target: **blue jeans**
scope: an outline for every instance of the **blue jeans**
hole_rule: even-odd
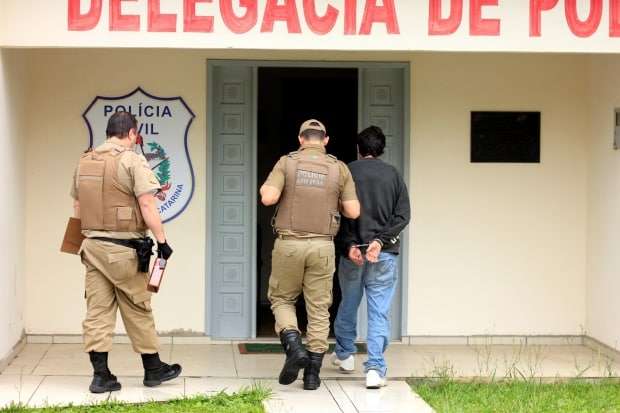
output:
[[[381,252],[378,263],[365,262],[360,268],[347,258],[343,257],[340,259],[338,276],[342,293],[342,298],[334,325],[336,338],[336,354],[339,359],[344,360],[356,352],[355,342],[357,335],[357,312],[364,292],[366,293],[368,312],[368,335],[367,339],[368,355],[368,361],[364,363],[365,371],[374,370],[378,371],[381,376],[385,378],[387,368],[384,357],[391,335],[390,322],[390,310],[396,286],[397,276],[397,256],[394,254]]]

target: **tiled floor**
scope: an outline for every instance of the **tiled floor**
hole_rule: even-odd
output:
[[[0,406],[21,402],[32,406],[92,403],[107,400],[138,402],[150,400],[164,400],[198,394],[212,394],[223,390],[231,392],[260,383],[273,389],[274,397],[266,403],[269,412],[303,412],[306,407],[308,411],[335,412],[427,412],[431,411],[425,403],[409,390],[404,378],[449,375],[457,377],[490,376],[531,376],[550,378],[619,376],[620,362],[583,346],[574,345],[540,346],[499,345],[493,346],[416,346],[392,345],[386,355],[389,367],[390,385],[379,391],[366,390],[361,380],[364,376],[361,367],[362,355],[358,356],[358,367],[355,373],[344,376],[331,366],[327,356],[322,373],[324,384],[317,392],[304,392],[299,381],[290,386],[279,386],[276,381],[284,355],[241,355],[236,345],[210,345],[188,344],[166,345],[162,347],[161,356],[163,360],[182,363],[184,370],[182,378],[153,389],[144,388],[141,383],[142,369],[139,357],[133,353],[130,345],[116,344],[110,356],[110,369],[120,377],[124,389],[111,395],[94,396],[87,392],[91,371],[87,358],[79,344],[29,344],[0,376]]]

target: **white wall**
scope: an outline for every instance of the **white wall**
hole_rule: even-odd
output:
[[[588,279],[587,308],[587,328],[589,335],[612,347],[620,350],[620,179],[620,151],[613,151],[614,115],[614,108],[620,108],[620,57],[616,56],[591,57],[590,82],[589,166],[589,216]]]
[[[579,56],[496,54],[448,55],[428,54],[413,58],[413,220],[414,230],[410,301],[409,332],[415,335],[521,334],[580,334],[585,322],[586,171],[585,138],[585,59]],[[470,110],[530,110],[542,112],[542,163],[533,165],[513,164],[470,164],[469,159]]]
[[[24,325],[23,275],[24,241],[24,189],[25,184],[24,141],[26,137],[24,130],[25,124],[21,115],[25,101],[24,74],[27,69],[22,58],[15,53],[0,49],[0,149],[0,182],[2,182],[2,206],[0,217],[0,360],[7,356],[22,336]]]
[[[154,300],[158,328],[162,331],[180,330],[204,332],[205,309],[204,294],[205,209],[206,175],[206,59],[211,58],[334,60],[381,60],[412,61],[412,153],[413,247],[410,255],[408,335],[515,334],[579,334],[586,322],[586,174],[585,133],[586,59],[578,56],[550,55],[418,54],[299,52],[227,52],[132,50],[30,50],[33,70],[30,83],[29,115],[33,120],[27,144],[27,296],[26,327],[28,333],[80,333],[84,310],[82,266],[76,258],[56,252],[72,205],[68,196],[70,179],[77,157],[84,148],[89,134],[80,115],[96,94],[124,94],[139,85],[155,95],[183,96],[197,116],[190,132],[189,144],[196,175],[196,193],[187,211],[167,227],[176,260],[167,276],[165,288]],[[538,165],[473,165],[469,163],[469,114],[471,110],[501,110],[542,110],[542,163]]]

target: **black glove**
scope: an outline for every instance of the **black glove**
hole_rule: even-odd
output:
[[[161,243],[157,242],[157,254],[158,258],[162,258],[166,260],[168,260],[171,255],[172,255],[173,251],[167,242]]]

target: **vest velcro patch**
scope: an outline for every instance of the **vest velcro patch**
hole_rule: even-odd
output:
[[[322,188],[325,187],[326,183],[327,175],[315,172],[299,169],[296,172],[296,186],[302,186]]]

